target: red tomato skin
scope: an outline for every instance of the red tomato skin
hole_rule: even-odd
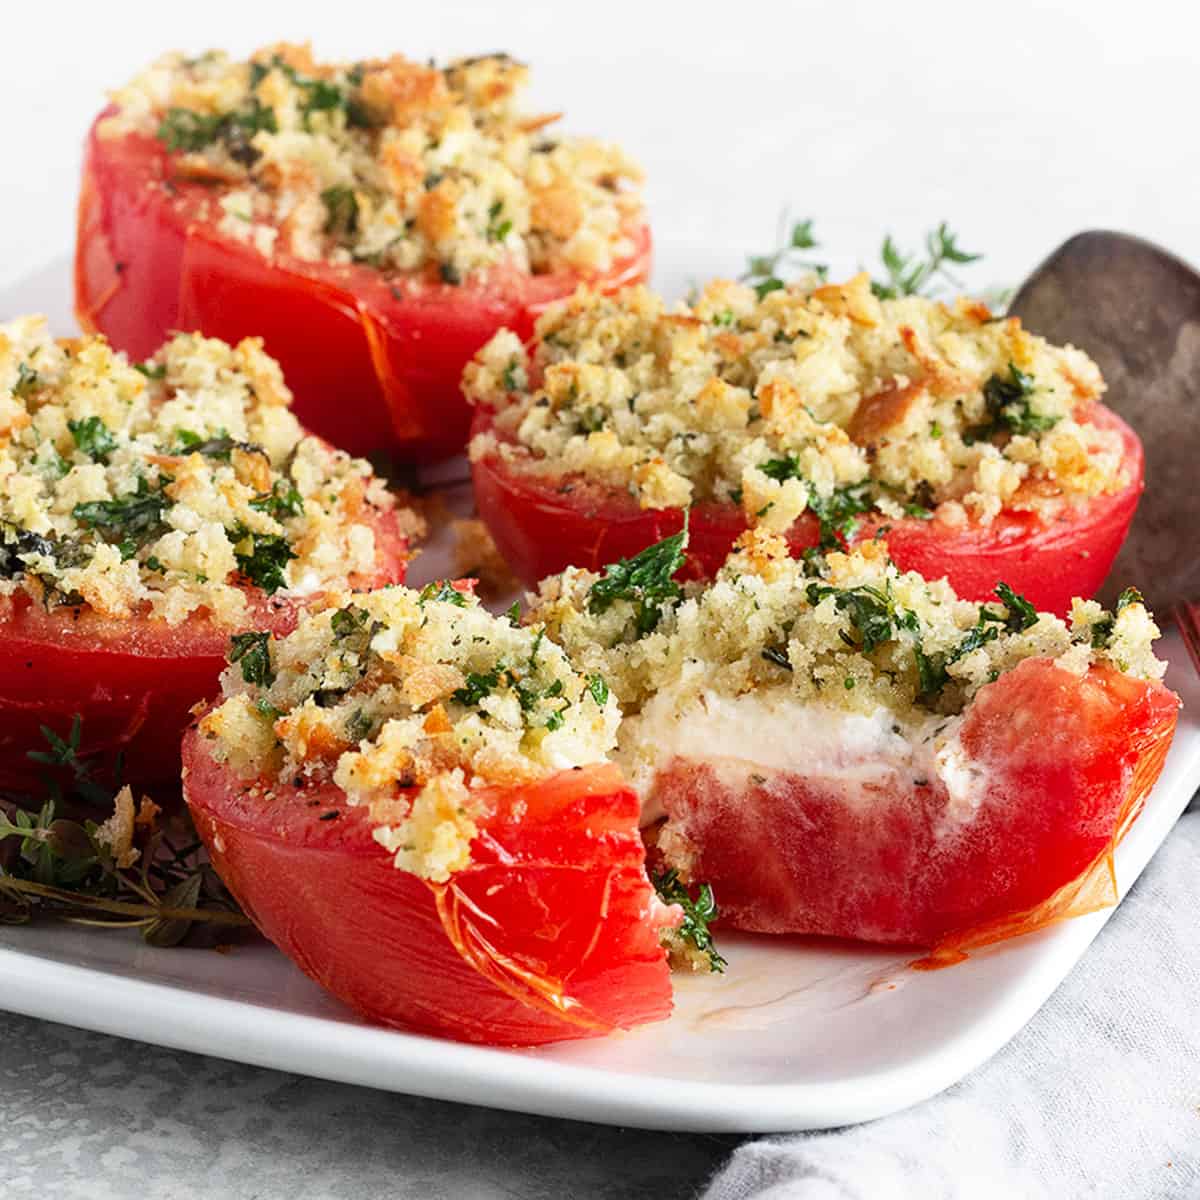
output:
[[[1088,416],[1099,426],[1120,431],[1130,483],[1115,494],[1097,498],[1048,524],[1031,513],[1004,511],[985,527],[974,523],[957,530],[939,520],[863,518],[853,541],[871,540],[885,526],[890,555],[901,570],[914,570],[929,578],[946,577],[960,598],[979,601],[993,598],[997,583],[1006,582],[1041,610],[1065,615],[1074,596],[1092,597],[1106,576],[1127,533],[1143,488],[1144,460],[1140,439],[1114,413],[1098,404]],[[472,467],[477,507],[509,566],[528,586],[571,565],[596,571],[682,529],[682,509],[641,509],[627,493],[577,480],[540,479],[511,470],[496,453],[477,458]],[[688,559],[682,577],[706,579],[716,574],[733,544],[747,526],[741,510],[730,504],[701,502],[690,512]],[[819,525],[811,513],[805,513],[786,534],[794,556],[819,542]],[[481,409],[474,420],[473,435],[493,429],[492,414]]]
[[[104,757],[123,752],[123,781],[159,794],[178,790],[180,740],[191,719],[191,707],[217,693],[231,634],[246,629],[269,630],[281,636],[293,630],[305,603],[252,590],[247,621],[239,628],[220,627],[203,615],[192,615],[175,628],[143,615],[125,619],[101,617],[89,609],[63,606],[46,611],[21,591],[0,599],[0,790],[31,790],[45,769],[27,758],[27,751],[45,749],[42,725],[66,737],[77,714],[81,719],[80,757]],[[350,580],[354,586],[369,588],[404,581],[408,547],[393,511],[370,516],[377,543],[377,569],[372,575]]]
[[[666,1018],[671,1010],[671,985],[657,929],[674,918],[657,900],[645,874],[636,797],[613,766],[567,771],[526,787],[488,789],[480,794],[490,812],[472,846],[472,863],[445,884],[432,884],[393,867],[391,856],[373,840],[368,810],[347,805],[344,793],[330,782],[276,781],[256,792],[212,759],[204,739],[193,729],[184,740],[184,791],[193,819],[221,877],[261,931],[315,981],[375,1022],[466,1041],[519,1047],[589,1037]]]
[[[135,359],[147,358],[174,330],[195,330],[230,341],[261,335],[267,351],[281,362],[301,423],[341,448],[358,455],[384,451],[408,462],[442,458],[463,450],[471,414],[459,387],[463,366],[494,333],[506,326],[523,339],[532,335],[535,318],[553,301],[570,295],[581,282],[606,293],[648,278],[652,246],[646,226],[636,231],[634,253],[600,276],[585,277],[569,272],[537,276],[498,266],[477,283],[453,286],[422,276],[386,276],[366,265],[311,262],[277,251],[269,261],[251,246],[217,231],[212,187],[172,177],[171,158],[158,140],[140,135],[99,137],[98,124],[117,110],[109,108],[94,124],[87,139],[77,225],[75,300],[78,321],[87,332],[99,332]]]
[[[852,786],[804,775],[763,773],[766,782],[736,787],[708,764],[677,759],[660,772],[657,791],[672,824],[697,850],[691,877],[712,883],[725,924],[766,933],[797,933],[928,947],[966,947],[1013,935],[1116,900],[1110,889],[1097,899],[1088,872],[1106,873],[1112,849],[1136,816],[1161,769],[1176,723],[1179,699],[1161,685],[1133,680],[1108,668],[1094,667],[1081,679],[1045,659],[1029,659],[981,690],[965,714],[960,736],[969,768],[988,772],[980,806],[963,819],[949,816],[943,782]]]

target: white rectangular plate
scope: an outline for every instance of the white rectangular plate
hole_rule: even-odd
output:
[[[987,949],[954,968],[926,973],[908,969],[912,954],[850,945],[724,934],[720,942],[730,966],[721,978],[677,977],[676,1012],[668,1022],[604,1039],[524,1052],[481,1048],[375,1028],[358,1020],[265,943],[239,947],[229,954],[147,948],[135,937],[47,924],[0,929],[0,1008],[157,1044],[357,1084],[515,1110],[649,1128],[724,1131],[800,1130],[869,1120],[920,1101],[957,1081],[999,1049],[1027,1022],[1077,962],[1114,910],[1107,910]],[[1166,682],[1184,698],[1184,708],[1162,778],[1115,858],[1122,896],[1155,852],[1200,783],[1200,684],[1174,631],[1160,645],[1173,665]],[[60,259],[21,285],[0,291],[0,321],[26,311],[48,311],[55,329],[70,329],[69,263]],[[690,278],[737,267],[736,254],[675,254],[667,269],[678,293]],[[436,577],[444,568],[434,552],[419,561],[421,578]]]

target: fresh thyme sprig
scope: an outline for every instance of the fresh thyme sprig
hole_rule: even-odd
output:
[[[136,810],[131,790],[120,786],[119,763],[110,782],[100,778],[89,761],[79,756],[83,723],[77,715],[66,739],[43,726],[48,749],[28,752],[28,757],[48,768],[42,802],[26,797],[0,797],[0,923],[21,924],[43,915],[87,926],[140,929],[146,943],[159,947],[180,945],[198,923],[226,929],[249,924],[203,855],[203,847],[181,816],[172,837],[160,823],[158,806],[145,799]],[[113,814],[100,823],[90,817],[109,808]]]
[[[947,269],[953,265],[963,265],[979,261],[983,255],[963,250],[958,244],[958,236],[944,221],[925,235],[923,252],[903,253],[890,233],[884,237],[880,252],[882,273],[872,280],[872,290],[881,300],[911,295],[936,296],[943,282],[960,291],[963,284]],[[776,248],[770,252],[749,257],[746,270],[739,278],[754,287],[760,300],[770,292],[784,288],[788,279],[806,272],[814,273],[822,282],[828,277],[829,265],[806,258],[802,252],[820,247],[815,235],[813,218],[793,222],[785,211],[781,219]]]
[[[872,281],[872,291],[881,299],[893,299],[901,296],[934,294],[937,290],[934,282],[941,278],[959,291],[963,285],[947,270],[947,264],[967,264],[978,261],[983,255],[962,250],[957,244],[957,235],[950,230],[947,223],[943,221],[925,236],[925,257],[921,258],[919,253],[905,254],[900,251],[890,234],[885,236],[881,249],[881,257],[886,279]]]
[[[785,210],[781,216],[776,249],[769,253],[751,256],[747,259],[747,268],[740,279],[754,287],[760,300],[770,293],[786,286],[784,275],[794,275],[800,272],[811,272],[823,281],[828,275],[828,265],[805,258],[802,252],[820,247],[813,234],[813,220],[809,218],[793,222]]]

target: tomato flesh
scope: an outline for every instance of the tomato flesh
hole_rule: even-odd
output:
[[[390,855],[373,840],[368,811],[347,805],[345,794],[329,781],[277,780],[256,790],[214,761],[203,738],[193,729],[184,742],[184,791],[194,822],[221,877],[260,930],[317,982],[373,1021],[469,1041],[503,1045],[531,1045],[596,1036],[667,1017],[672,1009],[669,970],[657,931],[676,922],[676,911],[661,906],[645,874],[636,797],[611,765],[566,771],[525,787],[485,788],[477,794],[485,813],[472,846],[472,863],[441,885],[394,868]]]
[[[965,947],[1025,931],[1116,898],[1103,885],[1112,848],[1135,818],[1160,771],[1174,730],[1179,698],[1159,684],[1136,681],[1107,667],[1094,667],[1081,679],[1046,659],[1028,659],[979,692],[965,713],[959,736],[969,770],[984,780],[969,813],[951,805],[942,779],[847,784],[845,780],[759,769],[741,775],[701,761],[676,759],[661,769],[654,788],[672,826],[695,848],[691,876],[712,883],[725,923],[758,932],[819,934],[873,942]]]
[[[1101,428],[1120,432],[1129,482],[1122,490],[1064,510],[1058,519],[1048,522],[1029,512],[1004,511],[985,527],[974,522],[957,529],[937,519],[867,517],[862,519],[852,541],[872,540],[885,526],[890,555],[901,570],[914,570],[929,578],[947,577],[959,598],[980,601],[992,598],[997,583],[1006,582],[1042,611],[1066,614],[1073,596],[1093,596],[1105,578],[1126,535],[1143,487],[1144,461],[1140,439],[1114,413],[1097,404],[1088,417]],[[594,570],[629,556],[683,528],[682,509],[642,509],[627,493],[577,478],[558,479],[521,473],[495,453],[479,458],[472,467],[477,507],[506,561],[529,586],[572,565]],[[742,511],[731,503],[701,502],[690,509],[688,557],[683,577],[707,579],[715,575],[747,523]],[[806,511],[786,534],[794,556],[820,542],[816,517]],[[492,414],[479,410],[472,434],[493,430]]]
[[[191,707],[217,693],[231,634],[241,631],[217,624],[200,612],[175,627],[141,614],[125,619],[103,617],[85,608],[63,606],[46,610],[20,590],[0,599],[0,790],[31,790],[45,769],[27,757],[27,751],[46,748],[41,726],[67,737],[76,716],[81,720],[80,757],[123,755],[123,780],[156,793],[178,789],[180,739],[189,722]],[[351,578],[351,587],[370,588],[404,581],[408,547],[394,512],[363,512],[376,537],[377,567],[372,575]],[[242,629],[269,630],[281,636],[293,630],[308,600],[266,595],[257,589],[247,588],[248,610]]]
[[[536,276],[501,265],[457,287],[423,274],[386,274],[365,265],[306,261],[278,250],[268,259],[251,246],[218,231],[220,212],[211,187],[176,177],[163,143],[142,135],[99,137],[98,123],[117,110],[109,108],[88,136],[78,216],[75,283],[76,314],[84,330],[102,333],[137,360],[149,356],[175,329],[194,330],[229,341],[261,335],[268,353],[279,360],[295,397],[295,413],[306,426],[354,455],[385,451],[414,462],[460,452],[466,441],[471,412],[458,387],[464,365],[503,326],[528,339],[537,316],[550,302],[570,295],[581,282],[606,293],[648,278],[651,250],[648,228],[636,231],[634,252],[602,275],[585,278],[570,272]]]

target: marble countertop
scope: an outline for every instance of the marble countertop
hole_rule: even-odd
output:
[[[294,1196],[309,1200],[493,1200],[640,1200],[673,1200],[691,1196],[741,1139],[736,1137],[648,1132],[542,1118],[374,1091],[164,1049],[7,1014],[2,1016],[4,1049],[0,1056],[0,1194],[7,1200],[28,1196],[74,1200],[271,1200]]]

